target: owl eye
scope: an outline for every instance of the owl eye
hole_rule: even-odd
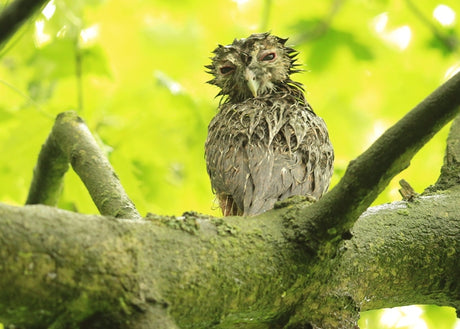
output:
[[[236,68],[232,66],[224,66],[220,68],[220,73],[224,75],[228,74],[234,70]]]
[[[272,53],[269,53],[265,55],[260,59],[263,61],[270,61],[274,59],[275,59],[276,55],[276,53],[274,52],[270,52]]]

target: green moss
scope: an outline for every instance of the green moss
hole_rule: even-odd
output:
[[[309,196],[297,195],[295,195],[280,201],[276,202],[274,206],[275,209],[278,209],[286,207],[290,207],[298,205],[303,206],[316,202],[316,201],[313,197]]]
[[[237,227],[230,224],[226,221],[225,220],[220,218],[217,218],[212,220],[212,222],[216,227],[218,235],[223,236],[228,236],[228,235],[232,236],[236,236],[238,232],[238,228]]]
[[[190,213],[184,213],[184,215],[179,217],[173,216],[160,216],[148,213],[145,219],[156,223],[160,225],[179,230],[189,233],[193,235],[197,235],[199,231],[200,226],[196,216],[190,215]]]
[[[397,214],[404,216],[409,216],[409,211],[406,209],[399,209],[398,211],[397,209]]]

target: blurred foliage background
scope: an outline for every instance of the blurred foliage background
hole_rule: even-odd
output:
[[[228,0],[216,1],[194,0],[169,1],[163,0],[53,0],[22,27],[17,34],[0,48],[0,150],[0,202],[19,205],[25,201],[37,155],[52,126],[54,118],[60,111],[77,110],[107,153],[127,192],[142,214],[152,212],[167,215],[177,215],[188,210],[218,215],[206,172],[203,151],[208,124],[217,109],[216,88],[205,83],[209,78],[203,69],[217,43],[226,44],[255,32],[270,31],[278,36],[290,38],[289,44],[298,48],[305,72],[294,77],[306,86],[307,98],[317,112],[327,123],[336,154],[334,184],[340,179],[348,162],[358,156],[386,129],[460,68],[460,26],[458,22],[459,0],[324,0]],[[399,199],[397,182],[404,177],[419,192],[436,181],[442,162],[448,128],[446,126],[414,159],[410,167],[393,180],[375,203],[382,203]],[[404,322],[411,308],[362,313],[361,328],[454,328],[455,316],[452,309],[429,306],[418,310],[418,326]],[[98,213],[85,189],[74,173],[70,170],[59,207],[87,213]],[[11,1],[0,0],[0,10]]]

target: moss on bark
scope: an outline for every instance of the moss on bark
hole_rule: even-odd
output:
[[[324,254],[309,255],[291,239],[292,232],[283,225],[282,217],[288,214],[287,208],[271,211],[258,218],[231,217],[224,221],[194,214],[147,220],[126,220],[76,214],[44,206],[15,207],[0,205],[0,306],[0,322],[38,328],[52,325],[56,328],[108,325],[115,327],[146,328],[152,326],[191,328],[335,328],[354,328],[360,310],[420,303],[431,303],[459,308],[460,246],[459,189],[453,189],[436,196],[422,197],[413,203],[402,202],[369,209],[354,225],[351,239],[342,241],[334,254],[324,249]]]

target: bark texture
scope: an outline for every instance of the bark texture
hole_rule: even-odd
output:
[[[441,174],[439,178],[434,187],[430,187],[427,192],[439,190],[443,190],[460,184],[460,116],[457,116],[454,120],[448,136],[447,145],[445,154],[443,167],[441,169]]]
[[[16,0],[7,6],[0,14],[0,45],[9,39],[19,28],[35,11],[43,6],[48,0]]]

